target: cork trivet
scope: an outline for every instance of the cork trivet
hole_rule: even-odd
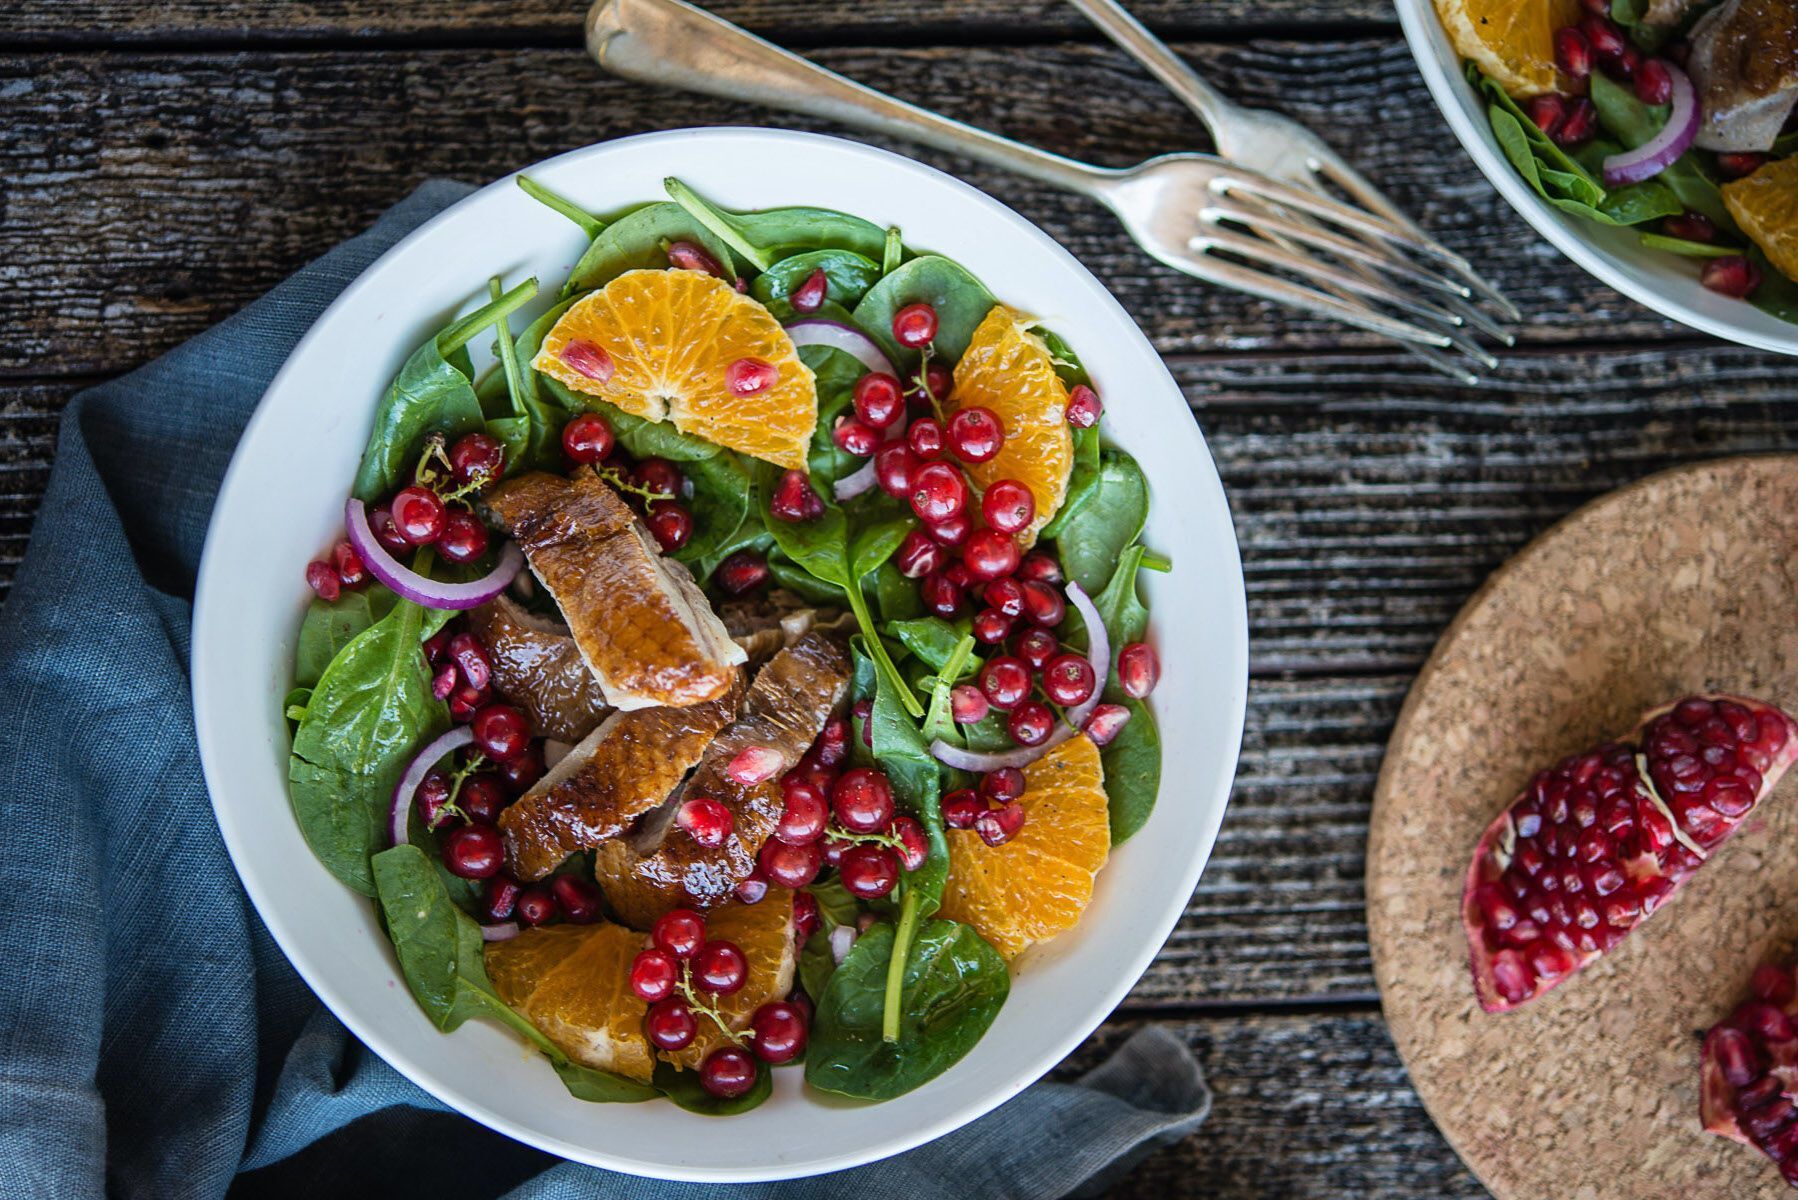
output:
[[[1371,946],[1386,1019],[1424,1104],[1455,1149],[1499,1200],[1772,1200],[1793,1195],[1770,1163],[1751,1149],[1702,1132],[1697,1115],[1701,1033],[1743,999],[1752,968],[1798,943],[1798,782],[1787,781],[1672,901],[1602,960],[1515,1013],[1485,1014],[1474,999],[1459,911],[1463,878],[1480,832],[1542,765],[1633,728],[1641,711],[1695,690],[1738,691],[1798,709],[1798,455],[1713,461],[1660,474],[1594,502],[1536,540],[1493,576],[1451,625],[1406,700],[1378,782],[1371,824],[1367,886]]]

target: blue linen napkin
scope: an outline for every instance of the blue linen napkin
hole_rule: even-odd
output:
[[[187,672],[191,593],[209,513],[236,439],[273,374],[326,305],[385,249],[471,189],[435,180],[238,315],[131,375],[77,395],[62,420],[57,457],[30,546],[0,620],[0,944],[0,1197],[24,1198],[285,1196],[604,1197],[686,1200],[704,1196],[809,1200],[831,1196],[1047,1198],[1101,1189],[1151,1151],[1190,1134],[1209,1112],[1210,1095],[1187,1047],[1164,1031],[1145,1027],[1076,1084],[1041,1083],[967,1128],[880,1164],[812,1179],[765,1185],[697,1186],[646,1180],[556,1160],[453,1114],[355,1041],[297,978],[246,901],[217,833],[197,761]]]

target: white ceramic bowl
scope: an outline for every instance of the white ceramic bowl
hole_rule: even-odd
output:
[[[1707,333],[1760,349],[1798,356],[1798,328],[1747,303],[1712,293],[1701,286],[1692,260],[1641,247],[1635,229],[1605,227],[1562,212],[1535,194],[1506,158],[1492,133],[1485,103],[1466,80],[1461,62],[1438,18],[1432,0],[1395,0],[1403,31],[1433,97],[1459,141],[1498,191],[1532,226],[1578,266],[1626,296],[1674,320]]]
[[[956,256],[1005,300],[1033,312],[1077,347],[1107,399],[1107,432],[1140,459],[1155,492],[1147,539],[1175,560],[1174,572],[1147,577],[1165,682],[1154,699],[1166,745],[1162,795],[1149,825],[1111,858],[1081,926],[1018,963],[1010,998],[987,1036],[955,1067],[920,1089],[884,1105],[841,1102],[802,1089],[799,1070],[777,1071],[775,1096],[756,1111],[726,1120],[689,1115],[666,1101],[597,1106],[571,1099],[544,1061],[512,1034],[482,1021],[439,1034],[410,997],[370,902],[338,884],[308,851],[289,809],[286,775],[289,740],[282,714],[298,622],[307,599],[301,567],[341,534],[341,508],[378,398],[410,350],[485,292],[491,273],[513,282],[535,272],[552,293],[584,247],[577,229],[503,179],[450,208],[387,252],[323,314],[269,388],[235,453],[208,533],[195,610],[192,657],[198,740],[218,823],[246,890],[278,943],[310,986],[361,1040],[426,1090],[484,1124],[558,1155],[640,1175],[733,1182],[791,1177],[855,1166],[914,1147],[982,1115],[1046,1073],[1109,1014],[1147,967],[1179,917],[1211,849],[1228,797],[1244,718],[1247,638],[1243,578],[1226,499],[1204,441],[1167,370],[1123,309],[1069,253],[1008,208],[937,170],[857,143],[804,133],[715,128],[640,136],[577,150],[528,169],[532,177],[597,212],[663,197],[662,178],[676,174],[727,207],[819,204],[903,227],[908,243]]]

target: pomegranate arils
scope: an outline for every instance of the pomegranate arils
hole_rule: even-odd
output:
[[[713,579],[721,589],[729,595],[740,596],[766,583],[771,575],[766,559],[753,551],[745,550],[733,553],[721,562],[714,572]]]
[[[816,312],[828,296],[828,278],[822,267],[813,270],[803,283],[789,294],[789,300],[795,310],[802,313]]]
[[[343,588],[356,589],[367,583],[369,576],[362,558],[348,542],[340,542],[333,547],[331,561]],[[484,527],[482,547],[485,548]]]
[[[557,357],[565,364],[578,373],[601,384],[608,382],[614,373],[615,368],[612,358],[604,348],[592,342],[578,339],[569,342],[559,351]]]
[[[1066,417],[1069,423],[1080,428],[1089,428],[1097,424],[1103,414],[1103,405],[1099,396],[1089,385],[1077,384],[1071,389],[1066,408]]]
[[[974,829],[986,845],[996,847],[1009,841],[1021,831],[1026,821],[1026,813],[1020,801],[1012,800],[982,814],[976,818]]]
[[[1468,874],[1462,909],[1479,1000],[1489,1012],[1510,1009],[1541,995],[1616,945],[1678,889],[1715,848],[1735,831],[1798,755],[1798,728],[1786,714],[1759,701],[1733,697],[1693,697],[1648,716],[1629,742],[1604,745],[1542,771],[1483,835]]]
[[[1558,95],[1548,93],[1529,98],[1522,105],[1524,112],[1542,132],[1552,138],[1558,133],[1567,118],[1568,108],[1566,101]]]
[[[897,851],[900,862],[905,871],[914,871],[923,866],[928,856],[928,843],[922,827],[915,818],[908,816],[899,816],[892,822],[891,833],[900,843]]]
[[[1057,560],[1048,553],[1038,550],[1025,555],[1017,572],[1019,580],[1027,582],[1033,581],[1054,585],[1062,584],[1064,576]]]
[[[939,572],[925,576],[920,585],[920,596],[925,606],[931,613],[943,617],[952,617],[960,610],[963,598],[962,589],[948,577],[946,573]]]
[[[677,824],[701,847],[715,848],[724,844],[734,828],[734,819],[730,810],[719,801],[706,797],[696,797],[685,801],[680,805],[675,818]]]
[[[1756,172],[1768,161],[1768,156],[1762,153],[1746,152],[1718,153],[1717,162],[1720,173],[1728,180],[1743,178]]]
[[[489,879],[487,883],[484,905],[484,913],[490,921],[501,922],[512,920],[522,889],[517,880],[502,872]]]
[[[323,601],[330,602],[340,598],[342,587],[341,579],[335,567],[329,563],[316,560],[308,564],[305,570],[305,577],[308,584]]]
[[[1569,107],[1565,118],[1557,129],[1549,134],[1558,145],[1571,148],[1583,145],[1595,136],[1599,128],[1597,110],[1590,100],[1582,97],[1573,102]]]
[[[1739,254],[1709,260],[1700,271],[1700,282],[1704,287],[1720,294],[1739,299],[1748,297],[1758,289],[1762,281],[1762,273],[1752,261]]]
[[[963,788],[951,792],[942,799],[940,808],[944,823],[947,827],[957,829],[972,829],[977,818],[988,809],[984,799],[971,788]]]
[[[1715,242],[1717,235],[1716,226],[1709,218],[1697,213],[1688,212],[1682,215],[1666,217],[1662,220],[1660,228],[1664,235],[1689,241],[1709,244]]]
[[[665,252],[671,266],[677,269],[695,270],[723,279],[728,279],[727,273],[717,259],[699,245],[688,240],[678,240],[669,244]]]
[[[1792,970],[1765,964],[1752,977],[1753,996],[1707,1033],[1703,1049],[1700,1093],[1701,1119],[1705,1130],[1754,1147],[1776,1163],[1787,1181],[1798,1187],[1798,1107],[1793,1087],[1798,1083],[1798,1024],[1793,1021],[1795,982]]]
[[[1158,657],[1152,647],[1145,643],[1137,642],[1126,645],[1119,651],[1116,666],[1119,687],[1130,697],[1140,699],[1150,694],[1158,683],[1160,667]]]
[[[551,890],[565,919],[576,924],[585,924],[596,920],[600,913],[600,893],[593,883],[572,875],[560,875],[551,880]]]
[[[1061,624],[1066,614],[1066,604],[1061,592],[1046,584],[1034,580],[1023,584],[1025,617],[1034,624],[1045,629],[1051,629]]]
[[[1123,705],[1102,703],[1096,706],[1086,724],[1084,731],[1095,745],[1102,748],[1114,740],[1133,714]]]
[[[1586,35],[1577,27],[1569,26],[1557,30],[1553,39],[1556,61],[1563,73],[1576,82],[1583,81],[1590,75],[1593,63],[1593,47]]]
[[[980,793],[984,798],[996,804],[1000,804],[1022,797],[1026,782],[1022,771],[1018,768],[1006,767],[989,772],[981,778]]]
[[[1669,103],[1673,92],[1673,78],[1667,62],[1661,59],[1647,59],[1636,72],[1633,83],[1636,96],[1644,105],[1657,106]]]
[[[770,509],[775,518],[791,523],[802,523],[821,517],[825,511],[823,501],[813,489],[806,473],[796,469],[785,472],[777,483],[770,499]]]
[[[971,623],[971,632],[977,642],[987,645],[996,645],[1002,642],[1010,635],[1015,619],[996,609],[988,608],[975,615]]]

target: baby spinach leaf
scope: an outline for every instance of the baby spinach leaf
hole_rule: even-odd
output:
[[[1104,449],[1089,500],[1062,524],[1055,541],[1065,573],[1093,595],[1111,579],[1123,550],[1140,536],[1149,510],[1149,495],[1145,477],[1133,458],[1117,448]]]
[[[304,720],[306,710],[312,694],[312,688],[303,686],[291,689],[284,698],[282,707],[287,719],[294,724]]]
[[[372,584],[364,590],[343,592],[336,602],[315,598],[309,606],[297,639],[294,681],[297,686],[309,688],[318,683],[330,663],[348,643],[391,611],[397,598],[393,592],[378,584]]]
[[[1147,628],[1148,613],[1138,594],[1137,577],[1145,550],[1138,544],[1129,547],[1121,554],[1117,567],[1105,588],[1094,600],[1094,605],[1106,627],[1113,661],[1113,677],[1117,655],[1124,645],[1141,640]]]
[[[866,370],[857,359],[841,351],[821,346],[806,346],[799,349],[800,360],[813,372],[819,408],[817,423],[808,453],[808,470],[820,484],[831,484],[861,468],[867,460],[849,454],[837,446],[832,435],[838,417],[849,415],[853,400],[853,388]]]
[[[564,297],[599,288],[632,269],[668,269],[667,246],[674,241],[692,241],[704,249],[728,272],[735,273],[735,262],[728,248],[678,204],[666,201],[648,204],[617,219],[598,233],[571,272],[563,290]]]
[[[473,385],[473,371],[466,350],[467,343],[482,330],[500,321],[534,296],[538,283],[532,278],[447,327],[411,354],[379,405],[353,488],[354,497],[372,503],[408,481],[426,435],[435,431],[453,437],[483,429],[486,419]]]
[[[926,743],[940,738],[955,743],[960,742],[951,707],[951,691],[957,679],[972,672],[976,662],[973,656],[975,641],[972,636],[965,636],[958,642],[930,688],[930,701],[921,731]]]
[[[1584,169],[1596,176],[1602,176],[1602,158],[1621,149],[1633,149],[1647,143],[1663,129],[1671,110],[1669,105],[1649,106],[1637,98],[1632,87],[1616,82],[1600,70],[1590,81],[1590,95],[1602,127],[1620,146],[1591,143],[1579,153]],[[1668,193],[1684,208],[1707,216],[1723,230],[1734,232],[1737,226],[1722,199],[1717,181],[1708,175],[1702,156],[1688,152],[1643,184],[1611,192],[1611,198],[1643,188]]]
[[[852,578],[863,579],[889,560],[915,524],[911,517],[889,517],[871,523],[856,530],[849,551],[850,571]]]
[[[829,941],[828,927],[822,927],[812,933],[801,949],[798,970],[801,986],[814,1002],[823,996],[829,981],[837,966]]]
[[[1763,282],[1750,297],[1750,301],[1759,309],[1787,322],[1798,323],[1798,282],[1786,277],[1757,247],[1748,250],[1748,256],[1762,274]]]
[[[1108,799],[1109,822],[1112,845],[1121,844],[1139,831],[1149,818],[1157,800],[1161,765],[1161,749],[1158,730],[1152,714],[1140,701],[1126,697],[1114,689],[1108,692],[1107,699],[1124,704],[1131,713],[1130,720],[1101,752],[1105,789]]]
[[[962,1058],[986,1032],[1009,993],[1009,977],[1002,957],[970,927],[946,920],[930,920],[921,929],[905,967],[898,1040],[889,1042],[882,1037],[886,974],[894,949],[894,929],[883,922],[860,937],[819,998],[805,1066],[806,1082],[820,1090],[867,1100],[892,1099],[936,1077]]]
[[[1042,530],[1040,536],[1053,539],[1061,536],[1063,530],[1085,510],[1089,508],[1099,481],[1102,465],[1102,453],[1100,436],[1096,427],[1076,428],[1072,433],[1074,460],[1068,491],[1060,508]]]
[[[1069,344],[1056,333],[1042,326],[1035,326],[1034,330],[1050,350],[1055,371],[1064,384],[1070,388],[1082,384],[1090,385],[1090,378],[1079,357]]]
[[[367,896],[376,891],[369,861],[385,838],[385,818],[396,782],[419,745],[449,726],[446,706],[431,696],[429,671],[420,647],[424,609],[402,600],[382,619],[353,638],[331,662],[318,683],[294,738],[290,763],[290,796],[296,818],[310,847],[335,878]]]
[[[720,559],[731,551],[719,549],[734,543],[738,533],[751,513],[753,487],[748,472],[734,453],[723,452],[713,457],[685,463],[683,472],[694,490],[688,504],[694,520],[694,532],[688,543],[671,556],[693,568],[707,561]]]
[[[771,574],[777,584],[814,604],[840,605],[846,602],[846,592],[841,588],[818,579],[785,555],[776,544],[768,559]]]
[[[940,617],[930,616],[915,619],[889,622],[884,631],[928,665],[933,671],[942,673],[949,664],[964,635],[964,630]],[[955,681],[972,673],[978,663],[969,663],[966,669],[955,677]]]
[[[1663,251],[1687,257],[1704,258],[1726,257],[1744,253],[1740,247],[1696,242],[1655,233],[1646,233],[1639,234],[1639,240],[1645,248]]]
[[[849,250],[869,259],[880,253],[885,241],[885,231],[863,219],[832,210],[808,207],[791,207],[749,212],[729,212],[710,203],[677,178],[664,180],[667,193],[687,212],[758,271],[767,272],[778,260],[806,251],[825,249]]]
[[[876,603],[881,619],[888,622],[914,619],[925,611],[917,582],[906,577],[890,559],[875,572],[873,585]]]
[[[878,343],[893,362],[908,370],[918,364],[919,351],[899,346],[892,334],[892,319],[900,308],[916,302],[929,302],[936,310],[940,326],[934,344],[939,361],[952,365],[964,355],[975,329],[997,302],[985,285],[954,261],[937,255],[924,255],[910,260],[883,277],[852,311],[857,325]]]
[[[723,452],[717,445],[681,432],[671,423],[653,421],[627,413],[608,402],[572,391],[559,381],[547,376],[539,376],[547,394],[571,412],[591,411],[600,414],[612,429],[619,445],[634,458],[659,457],[683,464],[713,457]]]
[[[686,1111],[709,1116],[729,1116],[752,1110],[767,1100],[772,1090],[772,1069],[758,1061],[756,1083],[742,1096],[727,1099],[713,1096],[702,1088],[697,1071],[681,1070],[666,1062],[657,1062],[652,1080],[658,1091]]]
[[[515,176],[518,186],[530,197],[578,225],[590,240],[596,237],[605,227],[605,222],[576,205],[571,201],[524,175]]]
[[[765,305],[786,299],[818,270],[823,270],[827,281],[826,300],[852,309],[881,276],[880,266],[862,254],[842,249],[824,249],[795,254],[779,259],[753,281],[749,293]]]
[[[826,928],[836,925],[854,924],[859,914],[858,904],[836,875],[832,874],[829,878],[807,886],[805,890],[811,894],[818,905],[821,917],[826,921]]]

